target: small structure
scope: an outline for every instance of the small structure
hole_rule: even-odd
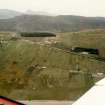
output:
[[[75,47],[70,50],[73,52],[74,52],[82,54],[89,54],[98,55],[99,57],[99,50],[98,49],[90,48],[85,48],[79,47]]]
[[[24,104],[21,103],[10,99],[2,96],[0,96],[0,105],[26,105]]]

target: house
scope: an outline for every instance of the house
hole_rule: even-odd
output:
[[[2,96],[0,96],[0,105],[26,105],[24,104],[23,104],[19,102],[13,100]]]

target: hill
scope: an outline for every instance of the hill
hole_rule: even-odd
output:
[[[12,10],[4,9],[0,9],[0,19],[7,19],[12,18],[16,16],[23,15],[21,14],[23,13]]]
[[[3,31],[9,31],[26,32],[33,32],[37,31],[54,32],[68,32],[77,31],[81,30],[90,29],[105,28],[105,18],[101,17],[89,17],[77,16],[67,15],[55,16],[51,16],[35,15],[21,15],[23,16],[18,16],[11,19],[1,20],[0,21],[0,30]]]
[[[105,29],[97,29],[95,30],[88,30],[77,32],[66,33],[58,34],[58,39],[57,37],[58,41],[59,42],[54,45],[55,46],[60,48],[69,49],[73,47],[79,47],[90,48],[94,48],[99,49],[100,53],[100,57],[101,56],[105,57],[105,43],[104,45],[105,39]]]
[[[14,17],[26,14],[27,15],[42,15],[49,16],[53,16],[53,15],[46,12],[40,11],[36,11],[28,10],[25,12],[19,12],[14,10],[6,9],[0,9],[0,19],[7,19],[14,18]]]
[[[74,53],[68,52],[64,50],[54,47],[51,45],[39,44],[35,42],[33,42],[29,40],[24,40],[24,39],[20,37],[15,40],[9,36],[13,35],[13,37],[14,33],[0,33],[1,39],[5,39],[5,40],[1,42],[0,47],[0,77],[0,95],[8,96],[8,97],[16,99],[31,99],[35,100],[42,99],[49,100],[47,99],[66,100],[73,100],[79,97],[88,89],[93,85],[95,81],[100,79],[97,75],[97,73],[103,73],[105,76],[105,69],[104,71],[105,66],[105,62],[102,62],[94,59],[90,59],[88,56],[76,54]],[[77,71],[77,66],[79,66],[80,71]],[[92,75],[96,75],[96,78],[93,78]]]

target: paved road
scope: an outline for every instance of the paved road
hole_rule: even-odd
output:
[[[27,105],[72,105],[73,102],[69,101],[20,101],[23,103]]]

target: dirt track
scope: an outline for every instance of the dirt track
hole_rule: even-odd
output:
[[[73,102],[69,101],[20,101],[23,103],[27,105],[72,105]]]

